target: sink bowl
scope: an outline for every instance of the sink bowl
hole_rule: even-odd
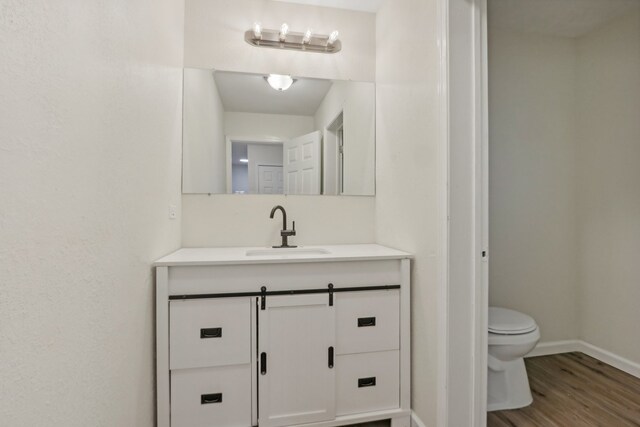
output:
[[[275,248],[255,249],[247,250],[245,254],[247,256],[270,256],[274,255],[281,256],[293,256],[316,255],[321,255],[330,254],[330,251],[322,248],[306,248],[301,247],[297,248]]]

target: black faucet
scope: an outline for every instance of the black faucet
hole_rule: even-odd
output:
[[[296,235],[295,225],[295,221],[293,221],[293,229],[288,231],[287,226],[287,217],[285,209],[282,206],[278,205],[272,208],[270,215],[270,218],[273,219],[276,211],[279,210],[282,212],[283,220],[283,228],[280,233],[281,237],[282,237],[282,241],[281,245],[277,246],[273,246],[273,248],[294,248],[298,246],[288,244],[288,237]]]

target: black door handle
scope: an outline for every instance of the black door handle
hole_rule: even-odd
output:
[[[360,388],[367,387],[371,387],[376,385],[376,377],[368,377],[366,378],[362,378],[358,379],[358,387]]]
[[[221,326],[216,328],[204,328],[200,329],[200,337],[201,339],[210,338],[221,338],[222,336],[222,330]]]
[[[222,397],[222,393],[215,393],[213,394],[205,394],[201,395],[201,404],[205,404],[220,403],[223,401]]]
[[[362,318],[358,318],[358,327],[366,327],[375,326],[376,324],[376,317],[364,317]]]
[[[266,375],[267,371],[267,354],[264,352],[262,352],[260,357],[260,361],[261,375]]]
[[[328,366],[331,370],[334,366],[334,346],[333,348],[332,346],[328,348]]]

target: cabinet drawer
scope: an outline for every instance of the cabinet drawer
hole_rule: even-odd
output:
[[[372,353],[354,354],[338,356],[336,360],[336,412],[338,416],[359,413],[397,408],[399,407],[399,351],[385,351]]]
[[[227,366],[215,368],[203,368],[175,370],[171,372],[171,427],[208,427],[212,426],[229,427],[246,427],[251,426],[251,379],[250,364],[237,366]]]
[[[336,347],[337,354],[346,354],[399,349],[399,290],[385,290],[377,291],[340,293],[336,295],[336,324],[337,328]]]
[[[250,363],[250,340],[251,298],[225,298],[223,299],[210,299],[178,301],[170,301],[170,369],[176,369],[219,366]]]

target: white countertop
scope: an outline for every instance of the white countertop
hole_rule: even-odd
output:
[[[194,248],[182,248],[156,261],[153,266],[194,266],[252,264],[279,263],[324,262],[401,259],[412,258],[412,254],[375,244],[357,244],[350,245],[302,246],[296,249],[282,249],[271,251],[265,247],[232,247]],[[259,255],[246,255],[252,251],[260,253]],[[329,252],[327,253],[313,253],[314,250]]]

